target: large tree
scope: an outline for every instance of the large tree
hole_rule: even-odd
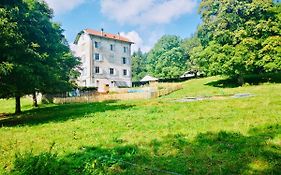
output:
[[[159,39],[159,40],[148,54],[147,61],[147,65],[148,73],[159,78],[174,78],[178,77],[183,74],[186,70],[186,62],[187,58],[181,46],[182,41],[178,36],[168,35],[164,35],[164,36]]]
[[[198,36],[202,45],[202,51],[200,52],[200,56],[206,69],[210,75],[218,74],[222,74],[237,78],[240,83],[243,83],[243,76],[247,74],[281,71],[281,31],[280,8],[280,4],[275,3],[271,0],[202,0],[199,10],[202,17],[203,22],[198,31]]]
[[[197,38],[197,34],[196,34],[191,37],[184,40],[181,47],[183,48],[186,55],[188,59],[187,60],[187,69],[195,74],[196,77],[198,73],[199,72],[205,72],[202,65],[201,64],[201,59],[199,55],[200,54],[202,50],[202,46],[198,37]]]
[[[20,97],[27,94],[34,94],[35,91],[46,92],[63,91],[68,89],[72,85],[68,82],[71,79],[73,70],[79,62],[71,53],[66,41],[63,35],[63,31],[58,24],[52,22],[52,10],[50,10],[44,1],[30,0],[5,0],[0,2],[0,29],[1,27],[0,34],[1,37],[0,41],[4,43],[0,45],[0,57],[1,61],[0,82],[0,97],[3,98],[15,97],[16,101],[16,113],[20,113]]]

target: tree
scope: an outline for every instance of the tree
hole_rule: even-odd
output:
[[[14,0],[10,1],[0,1],[0,21],[1,35],[1,39],[5,44],[0,46],[0,50],[1,66],[3,69],[0,80],[0,98],[6,98],[15,97],[16,101],[16,113],[21,112],[20,105],[20,97],[27,94],[33,94],[37,91],[43,92],[48,92],[63,91],[70,88],[71,84],[69,82],[72,77],[72,73],[75,67],[79,64],[79,60],[72,55],[65,39],[62,33],[63,31],[58,24],[52,22],[52,12],[48,7],[44,1],[30,0]]]
[[[201,60],[198,54],[202,52],[202,47],[200,41],[196,33],[196,35],[194,35],[190,38],[185,39],[182,44],[181,46],[184,50],[185,54],[186,54],[188,59],[187,60],[187,69],[195,74],[196,77],[199,71],[204,72],[203,67],[202,65],[201,67]]]
[[[254,74],[268,72],[281,71],[281,59],[280,55],[281,49],[281,37],[280,4],[276,4],[271,0],[225,0],[221,1],[217,0],[203,0],[200,5],[199,11],[202,17],[203,22],[198,31],[198,35],[203,49],[199,56],[201,57],[203,65],[210,75],[221,74],[227,75],[238,79],[239,83],[243,84],[243,76],[249,74]]]
[[[164,35],[155,45],[153,49],[148,53],[147,63],[148,63],[147,67],[148,71],[148,73],[159,78],[173,78],[178,77],[183,74],[186,70],[186,62],[187,58],[185,54],[184,55],[184,51],[181,47],[182,40],[179,37],[170,35]]]
[[[132,58],[132,80],[134,81],[138,81],[142,79],[147,73],[147,67],[146,69],[147,64],[146,62],[147,58],[147,54],[145,53],[141,53],[143,52],[139,49],[138,51],[133,53]]]

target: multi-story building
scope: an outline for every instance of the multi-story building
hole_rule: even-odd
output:
[[[81,69],[81,74],[77,81],[78,85],[82,87],[98,87],[99,91],[103,91],[106,86],[113,87],[132,87],[131,58],[131,44],[134,44],[130,40],[117,34],[104,33],[103,28],[101,31],[97,31],[90,29],[86,29],[78,33],[74,43],[77,47],[75,52],[76,56],[80,57],[82,62]]]

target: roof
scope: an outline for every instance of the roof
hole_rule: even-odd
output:
[[[127,83],[123,81],[115,81],[115,85],[118,87],[129,87]]]
[[[140,80],[141,82],[154,81],[158,81],[158,78],[156,78],[148,75],[146,76]]]
[[[121,34],[113,34],[104,32],[91,29],[86,29],[82,31],[78,33],[78,34],[74,42],[76,45],[78,41],[81,35],[81,34],[86,33],[93,36],[97,36],[109,39],[125,42],[132,44],[134,43],[127,38],[122,36],[119,35]]]

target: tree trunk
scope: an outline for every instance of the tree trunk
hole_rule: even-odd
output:
[[[238,84],[242,86],[245,82],[243,76],[239,75],[237,79]]]
[[[20,96],[18,95],[16,95],[15,99],[16,101],[16,102],[15,106],[16,104],[15,109],[15,114],[17,114],[21,113],[21,107],[20,100]]]
[[[198,78],[198,74],[197,76],[198,72],[199,71],[194,71],[195,77],[196,78]]]
[[[34,91],[32,95],[33,95],[33,105],[34,107],[38,107],[37,96],[36,95],[36,91]]]

